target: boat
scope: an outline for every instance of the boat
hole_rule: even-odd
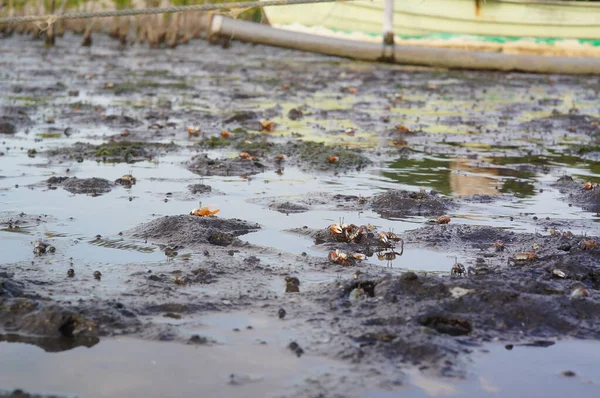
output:
[[[208,33],[241,40],[363,60],[449,68],[576,74],[600,74],[600,1],[550,0],[351,0],[312,4],[291,5],[263,8],[269,25],[234,20],[216,14],[212,19]]]

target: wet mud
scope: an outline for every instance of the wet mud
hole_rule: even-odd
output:
[[[225,219],[211,216],[203,217],[188,215],[183,215],[179,216],[167,216],[136,227],[130,230],[124,232],[124,234],[160,243],[171,243],[185,245],[200,245],[204,243],[208,243],[221,246],[228,246],[233,243],[242,244],[242,242],[235,237],[260,229],[260,225],[242,220],[234,219]]]
[[[598,78],[467,72],[374,65],[238,43],[226,50],[198,42],[166,53],[135,46],[123,51],[104,37],[90,51],[68,46],[46,50],[22,37],[0,40],[2,73],[0,107],[0,129],[4,156],[0,157],[0,248],[6,257],[0,264],[0,342],[33,344],[47,352],[95,350],[112,337],[126,335],[145,342],[159,341],[190,349],[229,349],[226,369],[247,352],[259,358],[262,347],[288,361],[332,361],[347,370],[325,371],[270,392],[278,396],[368,396],[369,388],[394,392],[408,383],[413,371],[448,377],[470,377],[470,360],[488,344],[549,346],[564,339],[600,339],[599,163],[593,156],[598,144]],[[226,389],[260,382],[232,371]],[[39,240],[55,247],[55,251],[35,251]],[[217,213],[205,216],[189,214],[204,207]],[[12,390],[0,396],[29,396]],[[66,36],[63,43],[77,43],[79,38]],[[20,59],[13,48],[25,49]]]

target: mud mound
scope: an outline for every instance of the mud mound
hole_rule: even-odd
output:
[[[416,215],[429,217],[440,216],[446,213],[447,211],[455,206],[452,200],[440,197],[434,190],[429,193],[392,190],[376,196],[371,201],[371,205],[374,211],[384,217],[399,217],[412,215]]]
[[[27,333],[39,336],[58,337],[95,336],[97,333],[96,323],[72,311],[61,308],[56,305],[45,306],[36,301],[23,299],[5,299],[0,302],[0,318],[2,323],[3,329],[16,330],[22,333]]]
[[[114,184],[114,183],[105,179],[99,178],[92,178],[80,179],[75,177],[62,181],[62,187],[69,192],[76,194],[87,194],[98,195],[110,192]]]
[[[239,242],[235,237],[260,229],[260,225],[237,219],[224,219],[216,217],[201,217],[186,215],[179,215],[175,216],[166,216],[138,226],[124,233],[134,237],[148,240],[159,243],[175,243],[188,246],[191,246],[208,243],[223,246]]]
[[[306,170],[314,170],[344,172],[357,170],[358,172],[373,162],[360,151],[362,150],[346,148],[339,146],[329,146],[322,143],[299,141],[301,142],[288,142],[285,146],[285,154],[294,158],[300,168]]]
[[[31,120],[27,114],[27,108],[23,107],[0,107],[0,134],[15,134],[20,128],[28,126],[32,124]]]
[[[290,213],[300,213],[308,211],[309,209],[308,207],[298,204],[287,201],[285,202],[273,202],[269,205],[269,209],[277,211],[281,213],[289,214]]]
[[[361,277],[343,282],[340,290],[339,283],[331,284],[318,294],[318,300],[335,312],[352,310],[352,317],[341,317],[335,325],[340,335],[346,335],[355,345],[347,345],[338,355],[344,358],[353,357],[360,346],[360,356],[380,355],[417,364],[426,361],[441,364],[463,352],[465,345],[479,344],[492,339],[528,342],[558,336],[575,336],[581,338],[600,338],[600,294],[589,297],[571,297],[573,281],[558,279],[536,281],[543,270],[533,267],[524,269],[512,268],[493,276],[455,277],[417,274],[410,272],[399,275],[367,280]],[[452,372],[452,366],[441,368],[441,373]]]
[[[219,176],[237,176],[258,174],[265,171],[265,167],[260,161],[253,161],[250,159],[235,158],[231,159],[210,159],[207,155],[203,154],[193,158],[187,166],[189,170],[199,175],[208,176],[214,175]]]
[[[189,191],[193,194],[200,194],[209,193],[212,191],[212,187],[204,184],[192,184],[188,185],[188,187]]]
[[[596,212],[600,212],[600,187],[596,187],[587,191],[584,187],[584,183],[574,181],[571,177],[567,176],[561,178],[555,183],[552,186],[558,189],[564,195],[567,202],[579,206],[587,211]]]

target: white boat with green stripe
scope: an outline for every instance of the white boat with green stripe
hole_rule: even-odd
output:
[[[272,38],[253,40],[251,35],[245,35],[243,27],[231,30],[233,36],[246,40],[368,60],[385,60],[410,64],[479,69],[519,70],[544,73],[567,73],[600,74],[600,1],[534,0],[353,0],[341,2],[265,7],[265,13],[271,26],[277,29]],[[287,36],[280,32],[295,32],[295,36]],[[367,46],[378,45],[382,47],[377,50]],[[220,18],[216,25],[223,26]],[[354,53],[351,48],[355,42]]]
[[[393,31],[396,43],[454,48],[471,48],[483,50],[578,56],[600,56],[600,1],[484,0],[393,0]],[[368,41],[382,40],[382,26],[385,4],[385,0],[359,1],[298,5],[266,8],[266,14],[273,27]]]

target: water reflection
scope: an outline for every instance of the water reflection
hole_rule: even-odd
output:
[[[56,337],[51,337],[29,336],[17,334],[0,334],[0,342],[15,343],[21,343],[33,345],[41,348],[46,352],[60,352],[70,350],[74,348],[83,346],[84,347],[91,348],[100,342],[99,338],[94,336],[89,336],[67,337],[62,336]]]
[[[536,172],[529,167],[515,168],[507,167],[503,162],[493,158],[484,158],[476,160],[465,158],[439,158],[426,157],[419,159],[409,159],[401,158],[389,164],[388,168],[381,172],[383,176],[404,185],[429,188],[446,195],[463,196],[470,196],[475,194],[484,195],[495,195],[508,193],[520,197],[527,197],[535,195],[535,183]]]

